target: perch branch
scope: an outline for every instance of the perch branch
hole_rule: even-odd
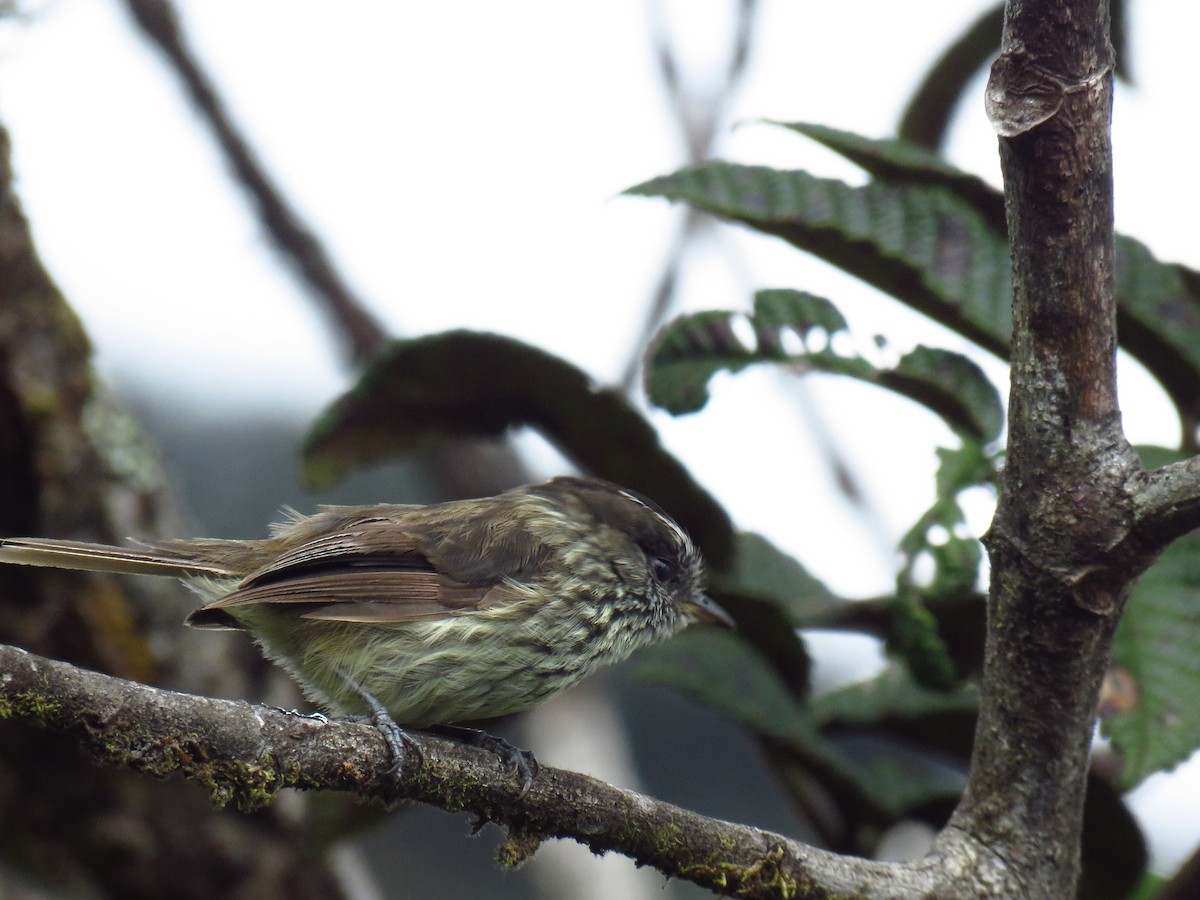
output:
[[[176,774],[200,783],[217,803],[233,802],[245,809],[260,807],[285,787],[349,792],[385,803],[416,799],[448,811],[466,811],[507,828],[508,838],[499,850],[502,862],[515,863],[531,855],[545,838],[573,838],[599,853],[617,851],[665,873],[726,894],[752,898],[813,897],[878,897],[915,894],[930,888],[946,858],[913,864],[888,864],[839,856],[757,828],[716,820],[573,772],[543,767],[528,794],[520,796],[515,779],[488,753],[434,737],[415,734],[425,759],[416,770],[391,776],[388,752],[374,727],[260,706],[169,691],[111,677],[0,644],[0,720],[29,722],[74,737],[95,760],[163,777]],[[979,853],[958,843],[963,857]]]

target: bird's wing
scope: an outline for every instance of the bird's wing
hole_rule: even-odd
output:
[[[202,627],[236,627],[236,609],[263,604],[289,607],[299,618],[362,623],[394,623],[461,615],[508,604],[519,598],[502,570],[487,580],[468,581],[438,565],[422,547],[425,543],[421,528],[407,529],[392,519],[374,517],[340,525],[335,530],[310,538],[275,557],[270,563],[247,576],[234,591],[193,612],[188,623]]]
[[[392,623],[434,619],[475,612],[511,602],[517,595],[505,585],[464,586],[432,572],[409,570],[356,569],[349,568],[310,573],[261,585],[241,588],[195,611],[189,621],[193,625],[228,626],[230,616],[236,621],[236,609],[266,604],[291,607],[298,618],[363,623]]]

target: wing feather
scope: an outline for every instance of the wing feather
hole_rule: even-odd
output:
[[[242,587],[287,577],[302,570],[316,567],[333,569],[339,565],[386,565],[397,568],[432,571],[436,568],[419,549],[417,538],[396,523],[382,518],[370,518],[331,532],[317,535],[278,555],[266,565],[251,573],[242,583]]]
[[[350,523],[339,523],[337,530],[315,536],[282,553],[244,579],[235,590],[194,612],[193,625],[227,627],[236,623],[238,609],[263,604],[289,609],[302,619],[367,623],[400,623],[467,614],[513,602],[518,595],[507,587],[501,574],[483,583],[466,583],[443,572],[420,550],[420,535],[387,517],[373,517]]]

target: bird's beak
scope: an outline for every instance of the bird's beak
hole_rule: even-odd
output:
[[[733,618],[720,606],[704,593],[698,591],[681,604],[684,613],[691,619],[695,621],[702,621],[733,629],[737,628]]]

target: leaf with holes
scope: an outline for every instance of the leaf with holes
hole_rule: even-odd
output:
[[[932,554],[936,567],[922,593],[930,597],[957,595],[970,590],[976,582],[982,557],[982,550],[979,540],[963,531],[965,519],[957,497],[966,488],[993,483],[997,475],[998,456],[990,454],[977,442],[966,441],[958,449],[938,448],[939,468],[937,476],[937,498],[900,541],[900,548],[906,557],[906,564],[901,573],[901,580],[911,582],[911,568],[916,557],[923,553]]]
[[[938,449],[940,462],[937,480],[938,495],[934,503],[902,538],[899,546],[906,560],[897,575],[896,592],[892,600],[893,628],[888,637],[888,647],[903,658],[917,681],[924,686],[940,690],[952,689],[966,672],[957,667],[938,620],[931,612],[930,604],[972,595],[982,561],[982,546],[977,538],[962,531],[965,519],[957,495],[966,488],[994,481],[997,461],[977,442],[966,440],[959,449]],[[924,557],[932,564],[932,573],[918,581],[916,571],[918,561]]]
[[[1116,236],[1116,286],[1120,345],[1140,361],[1163,385],[1182,416],[1185,435],[1200,425],[1200,395],[1193,388],[1200,379],[1200,274],[1181,265],[1159,261],[1145,245],[1127,236]],[[967,203],[1001,241],[1006,232],[1003,194],[978,177],[958,169],[927,149],[905,141],[875,140],[824,126],[800,122],[779,124],[821,143],[857,165],[876,180],[872,183],[900,189],[944,188]],[[975,325],[991,325],[993,343],[980,340],[981,345],[1006,357],[1009,338],[1007,315],[996,315],[996,298],[986,293],[964,293],[959,299],[963,305],[980,307],[964,314]],[[954,328],[954,323],[911,301],[907,293],[891,291],[899,299]],[[847,271],[874,284],[862,271],[844,265]],[[973,248],[963,247],[961,253],[976,256]],[[958,331],[977,340],[968,329]],[[1007,304],[1008,284],[1002,286]],[[794,240],[803,249],[817,251]],[[992,271],[990,262],[985,267],[989,275]]]
[[[828,300],[804,292],[778,289],[756,293],[754,312],[748,319],[753,335],[753,346],[744,345],[735,333],[736,313],[706,312],[684,316],[664,327],[647,359],[646,388],[650,401],[677,415],[697,411],[708,401],[708,380],[719,371],[737,372],[758,363],[783,363],[798,371],[816,371],[844,375],[885,388],[924,405],[967,439],[989,441],[998,436],[1004,420],[999,394],[976,364],[957,353],[917,346],[890,369],[879,369],[863,358],[834,352],[831,336],[846,329],[846,322]],[[818,330],[822,337],[820,349],[788,350],[785,336],[791,332],[803,349]]]
[[[755,314],[749,320],[753,333],[754,346],[744,346],[733,327],[738,314],[726,312],[703,312],[681,317],[661,330],[649,354],[645,377],[647,394],[652,402],[676,415],[698,411],[708,402],[708,380],[719,371],[738,372],[755,363],[796,361],[783,347],[783,332],[792,331],[802,343],[818,328],[827,336],[845,330],[847,326],[839,311],[827,300],[804,292],[787,290],[764,290],[755,295]],[[803,358],[808,359],[814,354],[804,353]]]

